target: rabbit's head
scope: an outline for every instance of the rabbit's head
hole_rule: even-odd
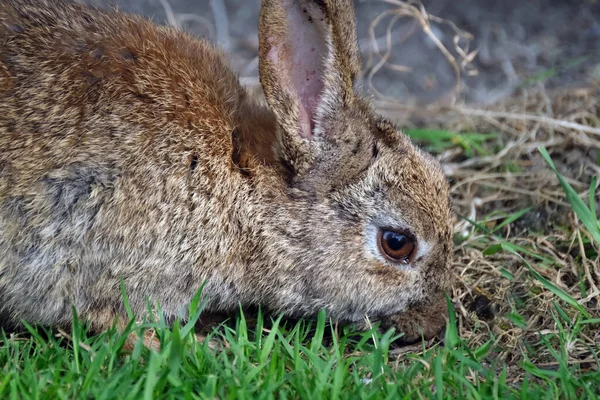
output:
[[[289,172],[286,190],[287,208],[278,215],[280,223],[271,229],[272,255],[283,268],[273,280],[281,283],[272,304],[279,309],[304,314],[323,307],[336,319],[361,323],[367,315],[371,322],[381,321],[383,326],[393,326],[404,332],[408,340],[436,334],[445,323],[444,291],[450,284],[451,216],[448,185],[438,164],[433,158],[412,145],[409,139],[384,118],[377,115],[355,85],[361,66],[352,0],[263,0],[260,22],[260,77],[267,102],[278,123],[278,143],[274,146],[277,157]]]

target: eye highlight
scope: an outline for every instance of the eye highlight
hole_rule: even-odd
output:
[[[415,248],[415,241],[413,237],[407,234],[388,229],[380,229],[378,232],[378,244],[379,250],[384,257],[390,261],[396,263],[408,264]]]

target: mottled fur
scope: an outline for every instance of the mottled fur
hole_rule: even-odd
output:
[[[167,318],[185,317],[189,301],[205,280],[208,312],[231,311],[241,304],[299,316],[312,316],[322,308],[339,321],[362,323],[365,316],[406,332],[409,338],[434,335],[444,323],[443,290],[448,287],[451,238],[448,186],[437,164],[376,113],[354,85],[360,65],[352,6],[350,0],[263,0],[260,25],[260,76],[269,108],[248,97],[222,54],[209,43],[118,11],[103,11],[57,0],[3,0],[0,6],[0,317],[5,321],[70,326],[72,304],[95,329],[104,330],[125,314],[119,285],[122,278],[134,313],[144,314],[148,299],[159,302]],[[379,255],[374,235],[381,226],[408,229],[417,239],[418,256],[410,266],[393,265]],[[301,68],[313,73],[304,87]]]

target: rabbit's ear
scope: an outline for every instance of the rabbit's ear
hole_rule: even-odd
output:
[[[268,103],[284,131],[284,145],[298,148],[303,143],[321,134],[320,119],[335,112],[337,108],[352,102],[353,85],[355,78],[360,71],[361,61],[356,35],[354,12],[351,0],[263,0],[262,4],[259,27],[259,58],[260,80]]]

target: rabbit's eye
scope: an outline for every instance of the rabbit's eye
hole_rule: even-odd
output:
[[[391,230],[383,229],[379,231],[378,243],[381,253],[388,259],[393,262],[408,263],[415,248],[415,240],[410,236]]]

